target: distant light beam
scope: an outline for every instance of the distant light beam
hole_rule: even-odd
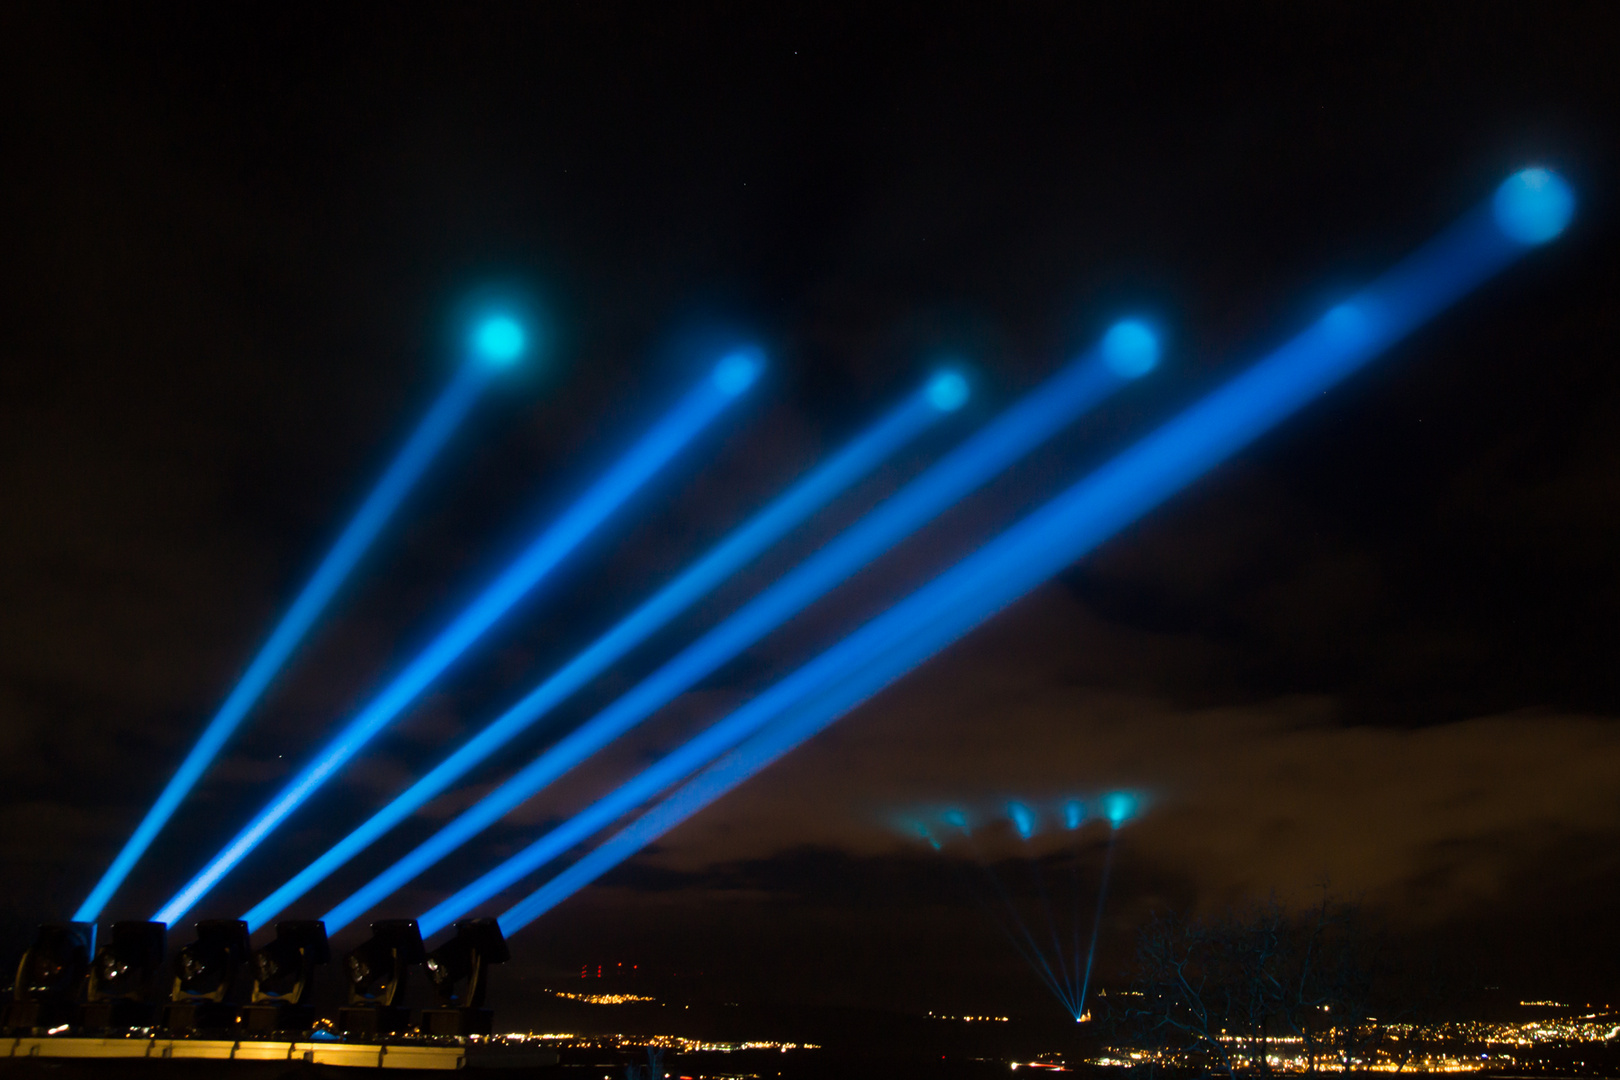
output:
[[[1544,170],[1526,170],[1505,181],[1492,205],[1476,210],[1290,341],[936,578],[664,759],[668,761],[729,723],[733,735],[756,732],[499,917],[502,930],[509,936],[718,799],[1146,513],[1321,394],[1535,245],[1554,238],[1567,225],[1574,202],[1562,180]],[[1519,218],[1544,221],[1550,216],[1558,227],[1528,231]],[[534,862],[528,848],[501,866]],[[757,713],[750,724],[732,723],[748,711]],[[1510,214],[1502,211],[1504,189],[1510,192]]]
[[[179,919],[287,816],[422,693],[424,689],[632,495],[645,484],[755,380],[763,360],[749,349],[729,354],[601,478],[514,561],[311,761],[264,809],[177,894],[154,915],[154,920],[172,924]]]
[[[326,555],[122,849],[74,915],[74,921],[93,922],[289,658],[431,462],[458,427],[491,378],[491,368],[473,358],[464,362]]]
[[[1104,907],[1118,835],[1117,826],[1109,835],[1099,887],[1097,904],[1094,915],[1090,944],[1086,958],[1084,972],[1074,1013],[1076,1022],[1080,1022],[1085,1014],[1084,1004],[1089,992],[1089,983],[1093,967]]]
[[[630,729],[1053,435],[1157,361],[1158,345],[1150,329],[1130,320],[1113,327],[1098,346],[1086,352],[829,543],[590,720],[548,749],[524,769],[322,917],[331,933],[348,924],[586,758]]]
[[[938,421],[964,405],[969,388],[960,374],[946,369],[933,376],[923,388],[732,533],[708,553],[552,675],[381,810],[245,914],[250,930],[258,929],[365,848],[611,666],[641,642],[708,593]]]

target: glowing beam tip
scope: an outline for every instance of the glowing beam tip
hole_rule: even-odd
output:
[[[941,412],[953,412],[961,408],[970,397],[970,388],[967,380],[960,372],[953,370],[943,370],[933,376],[925,389],[925,395],[929,403]]]
[[[1575,201],[1572,189],[1557,173],[1537,167],[1524,169],[1507,178],[1497,189],[1492,205],[1495,222],[1505,235],[1528,246],[1538,245],[1550,241],[1562,233],[1573,216]]]
[[[1068,830],[1078,829],[1083,823],[1085,819],[1085,807],[1083,802],[1077,799],[1072,799],[1066,803],[1064,809],[1065,825]]]
[[[528,346],[528,336],[523,326],[513,318],[505,315],[495,315],[486,318],[477,323],[471,335],[471,345],[474,356],[480,361],[491,367],[502,368],[512,365],[522,356]]]
[[[1157,334],[1145,323],[1134,319],[1126,319],[1115,324],[1108,330],[1101,343],[1102,354],[1109,367],[1121,378],[1132,379],[1145,375],[1157,366],[1160,356],[1160,345]]]
[[[934,837],[926,825],[919,823],[912,823],[912,829],[918,836],[921,839],[927,843],[936,851],[942,850],[942,845],[939,840]]]
[[[1018,802],[1010,802],[1007,807],[1009,816],[1021,838],[1027,840],[1035,833],[1037,825],[1037,820],[1033,811],[1027,806]]]
[[[1105,797],[1103,803],[1105,814],[1112,827],[1117,828],[1136,814],[1137,806],[1136,799],[1129,794],[1122,792],[1114,792]]]
[[[764,359],[759,350],[752,348],[742,348],[729,353],[716,364],[712,376],[715,386],[729,396],[735,396],[747,390],[758,378],[764,366]]]

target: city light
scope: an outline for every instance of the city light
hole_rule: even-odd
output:
[[[602,993],[592,994],[552,990],[548,992],[559,998],[576,1001],[586,1004],[603,1005],[612,1005],[651,1002],[657,1000],[651,996],[622,993]]]
[[[968,386],[959,374],[946,370],[933,376],[924,387],[720,542],[715,547],[388,804],[243,915],[252,929],[257,929],[508,742],[549,714],[553,709],[806,520],[965,401]]]
[[[346,925],[556,779],[728,661],[1089,410],[1129,380],[1117,370],[1123,355],[1129,369],[1140,368],[1141,337],[1133,333],[1107,338],[1012,407],[825,546],[601,712],[547,750],[517,774],[322,917],[333,930]],[[428,934],[449,922],[432,922]]]
[[[762,360],[752,349],[728,353],[691,391],[549,527],[345,727],[257,816],[153,917],[171,925],[193,907],[232,867],[255,848],[271,831],[410,704],[499,619],[716,418],[757,376]]]

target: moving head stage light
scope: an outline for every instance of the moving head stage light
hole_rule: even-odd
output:
[[[167,928],[161,923],[142,921],[122,921],[112,924],[106,941],[92,961],[86,986],[86,1001],[80,1013],[80,1026],[89,1032],[111,1032],[153,1025],[157,1009],[154,979],[162,966],[166,952]]]
[[[423,964],[432,982],[439,1008],[423,1010],[421,1029],[424,1034],[456,1036],[491,1034],[492,1011],[484,1007],[489,966],[506,962],[511,954],[495,918],[473,918],[456,922],[454,937],[428,954]]]
[[[34,940],[19,962],[11,1001],[6,1004],[2,1026],[8,1033],[23,1034],[48,1031],[67,1024],[71,1016],[74,1000],[89,965],[95,932],[93,925],[80,922],[46,923],[38,927]]]
[[[291,920],[277,923],[275,940],[252,953],[251,966],[253,981],[249,1005],[243,1009],[243,1025],[249,1033],[304,1032],[314,1029],[315,1016],[313,1007],[305,1002],[316,967],[330,961],[330,949],[324,925],[319,920]]]
[[[379,920],[371,924],[372,937],[344,957],[344,971],[349,983],[346,1007],[339,1010],[338,1029],[346,1034],[395,1034],[408,1030],[409,1010],[395,1004],[404,991],[410,967],[426,960],[422,938],[415,919]]]
[[[238,1021],[238,1004],[226,999],[233,994],[237,977],[251,952],[246,924],[239,920],[204,920],[195,924],[197,939],[183,947],[173,961],[174,979],[170,1003],[164,1010],[163,1026],[171,1031],[182,1032],[232,1029]]]

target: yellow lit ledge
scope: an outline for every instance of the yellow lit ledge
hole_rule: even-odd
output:
[[[323,1065],[426,1070],[456,1070],[468,1066],[469,1047],[458,1045],[365,1044],[332,1042],[292,1042],[149,1038],[145,1039],[106,1039],[63,1037],[25,1037],[0,1040],[6,1052],[0,1056],[47,1058],[134,1058],[266,1061],[297,1061]],[[472,1048],[473,1066],[536,1066],[556,1063],[555,1052],[540,1050],[502,1052],[502,1048]]]

